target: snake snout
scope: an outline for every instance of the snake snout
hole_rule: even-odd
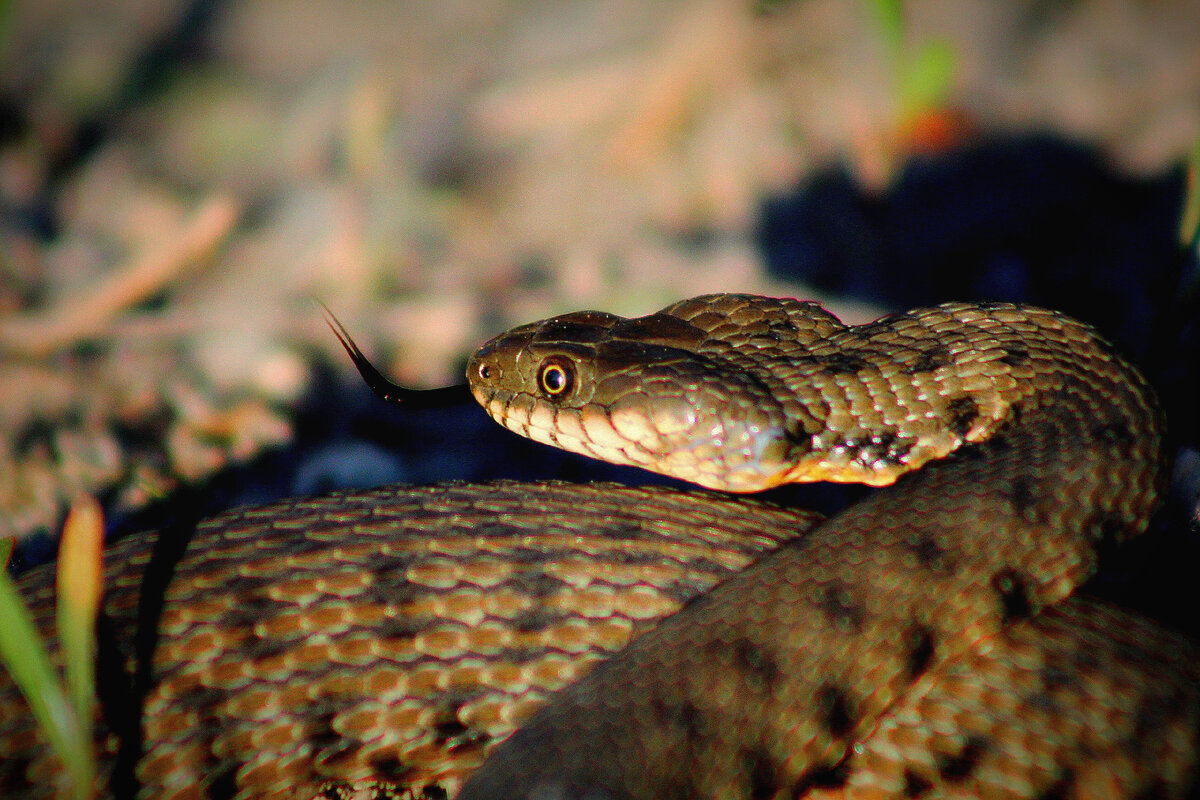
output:
[[[504,372],[501,366],[497,364],[485,347],[476,352],[469,358],[466,370],[466,376],[469,388],[476,401],[486,408],[489,400],[496,392],[498,382],[503,378]]]

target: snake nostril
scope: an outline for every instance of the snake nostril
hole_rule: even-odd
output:
[[[491,366],[485,363],[482,363],[478,366],[477,373],[480,379],[484,381],[488,381],[492,378],[493,372]]]

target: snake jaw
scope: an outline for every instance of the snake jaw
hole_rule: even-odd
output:
[[[786,482],[793,457],[777,409],[764,397],[734,415],[718,412],[718,399],[690,382],[687,391],[616,391],[603,380],[586,382],[596,387],[593,394],[618,397],[608,404],[589,401],[588,397],[569,397],[556,402],[535,394],[520,365],[505,357],[504,349],[488,343],[473,356],[467,370],[473,396],[493,419],[513,432],[543,444],[616,464],[638,467],[715,490],[743,493],[765,490]],[[651,387],[657,382],[652,378],[646,381]]]

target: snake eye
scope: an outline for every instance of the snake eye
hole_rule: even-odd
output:
[[[573,385],[574,379],[572,365],[564,359],[553,357],[543,362],[538,371],[538,386],[543,395],[551,399],[559,398],[569,392]]]

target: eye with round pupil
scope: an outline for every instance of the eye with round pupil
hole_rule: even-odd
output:
[[[572,375],[567,366],[557,361],[549,361],[541,366],[538,376],[539,387],[543,394],[549,397],[557,397],[563,395],[572,387]]]

